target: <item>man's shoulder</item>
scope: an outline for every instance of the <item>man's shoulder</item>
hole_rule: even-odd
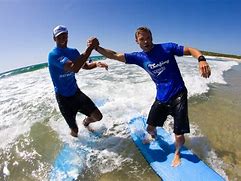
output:
[[[77,52],[79,51],[75,48],[67,47],[65,50],[68,52],[76,52],[77,50]]]
[[[172,42],[167,42],[169,43],[164,43],[160,44],[161,48],[165,51],[164,52],[180,56],[183,56],[184,46],[182,45],[180,45],[176,43]]]
[[[76,51],[78,49],[70,47],[69,47],[65,48],[72,51]]]
[[[62,52],[66,52],[79,51],[75,48],[69,48],[71,47],[61,48],[56,47],[52,49],[49,54],[60,54]]]
[[[144,54],[144,52],[139,52],[135,51],[137,52],[125,53],[123,54],[126,55],[130,55],[135,56],[139,56]]]
[[[57,48],[56,47],[54,48],[49,52],[49,56],[54,56],[58,54]]]
[[[125,56],[126,63],[130,62],[130,60],[142,59],[144,56],[144,52],[133,52],[129,53],[124,53],[124,58]]]
[[[134,64],[139,65],[144,61],[146,60],[144,60],[146,56],[147,55],[143,52],[133,52],[129,53],[126,53],[124,54],[125,58],[125,63],[128,64]]]
[[[166,43],[161,43],[156,45],[159,46],[163,48],[167,48],[172,47],[177,44],[173,42],[164,42]]]
[[[62,56],[60,51],[58,51],[58,50],[56,47],[52,49],[49,53],[48,57],[48,61],[49,65],[54,64],[58,58]]]
[[[167,42],[165,43],[161,43],[157,45],[159,49],[161,49],[165,51],[166,52],[170,52],[179,48],[179,45],[177,43],[171,42]]]

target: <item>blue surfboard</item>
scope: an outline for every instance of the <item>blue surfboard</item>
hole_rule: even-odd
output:
[[[157,138],[149,144],[143,144],[143,140],[147,133],[145,130],[146,128],[146,117],[142,116],[134,118],[130,120],[129,125],[131,136],[135,144],[154,171],[162,180],[167,181],[188,181],[186,180],[195,181],[224,181],[224,179],[216,172],[207,165],[201,160],[193,153],[189,150],[187,148],[183,147],[181,151],[181,164],[175,168],[171,166],[172,160],[174,158],[175,146],[174,141],[171,136],[172,135],[163,129],[164,128],[157,127]]]
[[[52,181],[58,180],[71,181],[76,180],[79,174],[79,173],[83,172],[83,171],[85,167],[86,151],[82,149],[77,150],[77,149],[72,147],[68,144],[64,144],[63,147],[59,153],[56,158],[53,166],[53,170],[51,171],[49,179]]]
[[[86,166],[86,156],[90,151],[89,147],[90,148],[94,145],[97,140],[101,138],[102,135],[105,130],[104,129],[100,129],[93,132],[89,132],[89,136],[88,139],[84,145],[82,143],[78,143],[78,139],[76,143],[78,147],[65,143],[63,145],[55,159],[54,164],[53,162],[53,167],[49,175],[49,180],[52,181],[60,180],[63,181],[70,181],[77,180],[78,176],[83,172]],[[107,101],[106,99],[99,99],[94,101],[97,106],[100,107],[104,105]]]
[[[89,132],[89,136],[87,141],[84,144],[77,140],[76,139],[75,146],[65,143],[64,143],[62,148],[60,150],[54,162],[52,171],[50,172],[49,179],[51,181],[61,180],[62,181],[70,181],[77,180],[78,176],[82,173],[83,173],[86,167],[86,157],[90,150],[101,137],[103,133],[104,130],[98,130],[94,132]]]

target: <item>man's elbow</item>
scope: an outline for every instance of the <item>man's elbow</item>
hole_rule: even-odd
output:
[[[73,67],[72,72],[77,73],[78,73],[80,69],[75,67]]]
[[[67,67],[67,66],[63,69],[67,72],[71,72],[78,73],[80,69],[74,66]]]

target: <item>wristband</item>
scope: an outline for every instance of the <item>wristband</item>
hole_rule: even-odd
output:
[[[198,57],[198,62],[202,61],[206,61],[206,58],[202,55]]]

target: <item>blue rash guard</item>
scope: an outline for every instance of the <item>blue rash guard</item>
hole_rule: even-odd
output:
[[[178,45],[174,43],[165,43],[163,44],[154,44],[154,47],[148,52],[141,52],[125,53],[125,59],[127,64],[135,64],[143,68],[151,77],[154,82],[155,82],[157,91],[156,98],[159,101],[165,103],[167,102],[174,96],[185,88],[184,82],[177,64],[176,60],[174,56],[183,56],[184,52],[184,47]]]
[[[56,47],[49,53],[48,58],[48,64],[49,70],[54,87],[54,89],[56,93],[66,97],[73,96],[76,92],[78,88],[75,77],[75,73],[74,72],[64,71],[64,67],[65,63],[69,60],[74,61],[72,62],[76,61],[80,54],[77,49],[69,48],[60,48]]]

